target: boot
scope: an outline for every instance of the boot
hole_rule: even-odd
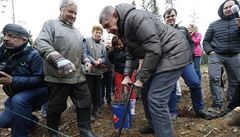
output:
[[[202,109],[198,109],[200,110],[195,110],[196,116],[202,118],[207,119],[205,120],[210,120],[214,118],[214,115],[211,113],[207,112]]]
[[[131,99],[130,102],[130,111],[132,116],[136,115],[135,114],[135,111],[136,99]]]
[[[102,118],[103,116],[98,112],[99,108],[98,106],[94,105],[92,105],[91,115],[95,117],[96,118]]]
[[[59,134],[53,131],[48,130],[50,131],[48,131],[50,137],[61,137],[58,135]]]
[[[77,108],[76,110],[77,116],[77,120],[79,128],[80,133],[80,137],[98,137],[91,131],[90,122],[90,108],[83,109]]]
[[[152,126],[148,124],[148,125],[145,126],[141,128],[139,128],[139,132],[142,134],[154,134],[154,130]]]
[[[84,123],[78,123],[79,127],[80,135],[80,137],[98,137],[98,136],[94,134],[91,130],[90,123],[86,122]]]
[[[58,131],[58,126],[60,122],[60,120],[61,114],[54,114],[48,113],[47,116],[47,126],[50,128],[48,131],[50,137],[59,137],[58,133],[54,131]],[[53,130],[49,130],[51,129],[53,129]]]

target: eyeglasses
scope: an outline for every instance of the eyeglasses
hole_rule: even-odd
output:
[[[20,38],[22,38],[12,33],[3,33],[3,38],[10,38],[11,39]]]

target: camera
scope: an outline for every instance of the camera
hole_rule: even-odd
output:
[[[6,64],[7,63],[1,63],[0,66],[0,71],[2,71],[8,74],[12,73],[11,72],[11,66]]]

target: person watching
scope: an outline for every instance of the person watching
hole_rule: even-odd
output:
[[[3,86],[3,90],[8,96],[4,104],[4,110],[0,114],[0,128],[11,128],[11,133],[12,137],[27,137],[33,130],[38,120],[36,116],[31,113],[42,106],[47,100],[48,89],[47,88],[44,81],[43,64],[43,59],[35,49],[29,44],[28,40],[30,36],[26,29],[16,24],[6,24],[2,31],[3,33],[3,43],[0,48],[0,82]]]

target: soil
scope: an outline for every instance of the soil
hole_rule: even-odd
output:
[[[181,85],[183,94],[182,98],[181,103],[179,107],[180,116],[173,123],[177,137],[240,137],[240,127],[232,126],[227,126],[225,122],[224,123],[224,118],[219,118],[211,120],[206,120],[195,116],[193,111],[189,94],[189,90],[181,79]],[[111,108],[105,103],[103,110],[103,118],[98,119],[92,124],[92,128],[95,133],[100,136],[105,137],[111,137],[115,135],[116,131],[114,127],[113,121],[113,117],[111,112]],[[138,131],[139,128],[147,124],[144,114],[143,108],[140,100],[138,99],[136,109],[136,115],[132,119],[132,126],[130,129],[122,131],[122,137],[153,137],[153,134],[145,135],[141,135]],[[74,137],[79,136],[78,127],[77,129],[76,117],[73,108],[70,103],[68,109],[63,113],[61,123],[59,130],[61,133],[67,136]],[[34,137],[48,137],[46,123],[46,119],[41,117],[40,112],[34,112],[40,119],[40,120],[32,134],[29,136]],[[211,95],[209,90],[207,72],[206,70],[203,70],[202,83],[204,94],[204,98],[206,109],[211,103]],[[0,137],[10,137],[10,130],[6,129],[0,128]],[[4,109],[3,108],[3,101],[6,96],[3,92],[0,92],[0,110]]]

